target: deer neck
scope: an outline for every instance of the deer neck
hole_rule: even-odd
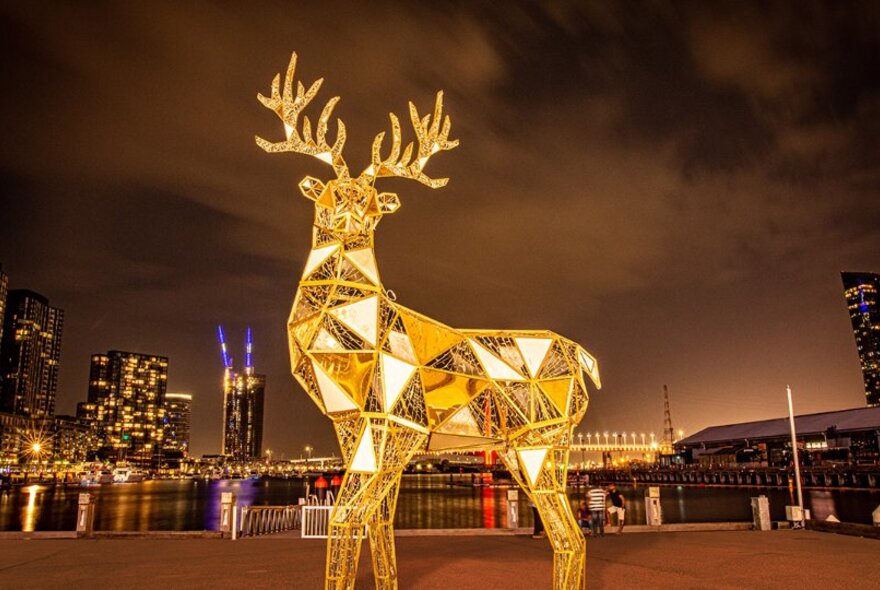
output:
[[[330,234],[316,226],[313,231],[312,248],[308,257],[300,283],[300,290],[308,289],[312,300],[325,306],[334,306],[338,304],[339,290],[327,288],[334,285],[346,287],[347,298],[356,298],[360,290],[367,297],[383,292],[374,250],[374,233],[342,237]]]

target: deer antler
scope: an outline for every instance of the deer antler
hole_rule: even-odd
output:
[[[280,74],[276,74],[272,82],[270,98],[258,93],[258,99],[263,105],[276,113],[284,124],[287,140],[273,143],[255,136],[256,143],[267,152],[295,152],[313,156],[333,166],[338,178],[344,180],[349,178],[348,168],[342,156],[342,151],[346,138],[345,126],[341,119],[337,119],[338,128],[336,140],[331,146],[326,142],[327,124],[334,107],[339,100],[338,96],[330,99],[321,113],[316,130],[316,135],[313,140],[311,124],[307,116],[303,116],[302,137],[298,129],[298,119],[300,114],[316,95],[324,79],[317,79],[306,92],[301,82],[297,82],[297,94],[293,96],[292,86],[297,59],[297,55],[294,51],[287,70],[282,94],[279,94]]]
[[[434,113],[421,119],[414,104],[410,101],[409,106],[411,120],[419,145],[415,158],[412,158],[413,145],[411,141],[400,156],[401,138],[399,119],[392,112],[390,116],[392,129],[392,142],[391,151],[387,159],[383,160],[380,155],[380,149],[385,135],[383,131],[375,137],[372,148],[371,165],[361,174],[360,179],[365,179],[371,182],[380,177],[391,177],[410,178],[432,188],[439,188],[448,184],[448,178],[433,179],[424,174],[423,169],[432,155],[443,150],[450,150],[456,147],[460,141],[448,139],[452,120],[448,116],[442,118],[443,91],[437,93]]]

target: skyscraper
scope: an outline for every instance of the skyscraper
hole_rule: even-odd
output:
[[[227,350],[222,327],[218,329],[224,364],[224,416],[222,450],[223,454],[237,460],[246,460],[260,457],[262,446],[263,414],[265,385],[266,377],[255,373],[252,360],[252,341],[250,328],[247,329],[245,365],[243,374],[233,370],[232,360]]]
[[[168,460],[176,460],[179,464],[179,460],[188,456],[190,447],[190,435],[192,400],[192,395],[183,393],[166,393],[165,398],[164,432],[164,443],[163,459]]]
[[[8,275],[5,274],[2,269],[2,265],[0,265],[0,342],[2,342],[3,329],[5,318],[5,310],[8,291]],[[2,388],[2,375],[0,375],[0,388]]]
[[[144,466],[154,465],[159,461],[162,449],[164,429],[164,405],[167,383],[168,359],[161,356],[119,351],[109,351],[106,355],[96,354],[92,356],[89,380],[88,402],[79,406],[79,418],[91,422],[101,441],[101,454],[105,459],[126,460]]]
[[[48,418],[54,415],[60,357],[63,320],[63,310],[51,306],[44,296],[28,290],[13,290],[8,292],[5,305],[3,334],[0,343],[0,374],[2,378],[2,394],[0,398],[0,409],[7,412],[37,418]]]
[[[878,290],[880,290],[880,275],[871,273],[841,272],[846,299],[862,369],[867,406],[880,406],[880,306],[878,306]]]

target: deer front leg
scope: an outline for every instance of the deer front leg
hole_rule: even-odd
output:
[[[397,589],[397,576],[393,532],[393,521],[400,480],[404,467],[416,451],[424,446],[425,434],[381,419],[372,419],[363,423],[355,452],[347,455],[360,458],[349,465],[338,498],[330,517],[325,588],[329,590],[349,590],[354,588],[361,545],[368,524],[376,583],[379,590]],[[363,459],[368,453],[373,453],[374,459]],[[362,450],[361,444],[371,445]]]
[[[330,515],[325,578],[325,590],[350,590],[354,588],[366,519],[362,516],[366,508],[363,504],[362,492],[372,486],[372,477],[349,473],[345,476],[335,505]]]
[[[370,516],[368,526],[376,590],[396,590],[398,586],[394,532],[393,525],[401,478],[404,468],[418,450],[424,447],[426,438],[425,433],[413,430],[389,421],[385,423],[386,436],[381,459],[382,469],[376,475],[376,494],[377,506]]]

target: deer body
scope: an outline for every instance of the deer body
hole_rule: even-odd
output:
[[[325,183],[309,176],[301,182],[300,190],[316,204],[313,242],[288,321],[292,373],[322,411],[333,421],[347,471],[330,520],[326,572],[326,588],[353,589],[362,537],[369,537],[377,589],[398,588],[392,524],[402,471],[415,453],[427,450],[497,450],[503,462],[539,509],[554,550],[554,589],[584,588],[584,540],[565,495],[568,449],[573,428],[582,419],[588,403],[587,382],[600,386],[596,360],[577,344],[548,331],[505,331],[457,330],[404,307],[389,297],[380,279],[373,248],[375,228],[382,216],[398,210],[397,195],[377,192],[373,186],[379,176],[405,176],[436,188],[447,182],[426,177],[422,169],[432,154],[458,145],[448,140],[449,118],[441,124],[442,94],[438,94],[434,115],[420,118],[412,103],[409,110],[420,147],[414,156],[411,143],[400,156],[400,127],[392,114],[392,153],[385,161],[379,156],[383,134],[376,137],[371,165],[356,179],[351,178],[340,152],[346,134],[340,120],[337,140],[331,147],[324,138],[333,98],[319,119],[316,139],[312,139],[310,123],[304,118],[302,137],[298,130],[298,115],[320,87],[320,79],[306,92],[300,83],[295,98],[292,88],[294,53],[282,97],[275,78],[272,97],[259,99],[283,119],[289,140],[273,144],[257,138],[266,151],[293,151],[314,155],[334,166],[338,178]]]

